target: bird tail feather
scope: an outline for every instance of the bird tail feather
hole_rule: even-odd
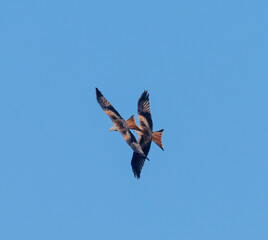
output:
[[[139,128],[136,123],[134,117],[134,115],[132,115],[126,122],[129,128],[135,130],[139,130]]]
[[[161,130],[153,132],[152,136],[152,140],[164,151],[164,150],[162,142],[162,134],[164,130],[164,129]]]

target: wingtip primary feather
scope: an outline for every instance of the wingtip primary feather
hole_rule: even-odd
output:
[[[95,90],[96,88],[96,94],[97,98],[102,96],[102,95],[98,88],[96,86]]]
[[[140,173],[136,171],[133,170],[134,176],[135,178],[140,179]]]
[[[140,101],[144,101],[149,99],[149,94],[147,90],[144,90],[144,91],[141,96],[140,99]]]

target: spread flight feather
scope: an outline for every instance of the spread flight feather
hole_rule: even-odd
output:
[[[135,120],[133,116],[129,119],[128,118],[127,122],[129,125],[130,129],[134,129],[138,134],[139,135],[138,142],[140,145],[143,151],[146,156],[148,155],[150,149],[151,143],[153,140],[163,151],[162,139],[162,135],[163,129],[159,131],[153,132],[153,124],[151,115],[149,99],[149,95],[147,91],[144,91],[138,101],[138,116],[140,124],[140,128],[136,125]],[[134,152],[133,155],[131,163],[133,172],[136,178],[140,178],[140,174],[144,164],[145,160],[145,159],[140,157],[139,155]]]
[[[144,161],[147,158],[138,142],[137,142],[135,137],[131,132],[126,122],[115,109],[108,100],[104,97],[100,91],[96,88],[96,94],[97,100],[99,104],[108,116],[109,116],[113,123],[113,128],[112,126],[111,130],[119,131],[120,132],[127,143],[133,150],[135,154],[141,158],[141,159],[144,158]]]

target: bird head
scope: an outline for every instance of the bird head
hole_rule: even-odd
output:
[[[117,128],[116,130],[114,126],[112,126],[109,131],[117,131]]]

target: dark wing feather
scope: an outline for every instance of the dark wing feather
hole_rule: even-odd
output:
[[[134,152],[133,155],[131,163],[132,169],[135,177],[139,179],[140,178],[140,174],[145,161],[145,158],[143,158],[138,154]]]
[[[113,121],[119,118],[123,118],[120,115],[111,104],[102,94],[98,89],[97,87],[96,89],[96,94],[97,100],[99,104],[105,112],[111,119]]]
[[[147,91],[144,91],[138,101],[138,114],[140,125],[141,132],[139,136],[138,142],[140,145],[145,155],[147,156],[149,152],[152,140],[152,130],[153,126],[151,114],[150,110],[149,95]],[[134,152],[133,155],[131,163],[133,172],[135,177],[140,178],[140,174],[142,169],[145,162],[145,159]]]
[[[123,137],[125,140],[133,150],[134,152],[135,153],[140,156],[146,159],[146,156],[143,151],[140,145],[136,140],[135,136],[133,135],[129,129],[125,128],[121,131],[120,129],[120,133],[124,136]]]
[[[149,95],[147,91],[144,91],[138,101],[138,114],[139,118],[140,126],[141,129],[148,128],[152,129],[153,127],[152,119],[150,110]]]
[[[105,112],[111,119],[115,125],[117,125],[119,129],[118,131],[120,132],[127,143],[133,150],[138,155],[146,158],[145,154],[143,152],[141,147],[136,140],[135,136],[131,133],[127,124],[125,121],[106,98],[102,95],[100,91],[96,88],[96,92],[97,100],[100,105]]]
[[[135,152],[134,151],[131,163],[132,168],[134,175],[136,178],[140,178],[140,174],[143,167],[144,163],[146,159],[140,155]],[[141,134],[138,140],[138,142],[140,145],[142,149],[142,150],[147,157],[148,154],[150,149],[151,143],[151,142],[150,138],[146,137],[145,135]]]

